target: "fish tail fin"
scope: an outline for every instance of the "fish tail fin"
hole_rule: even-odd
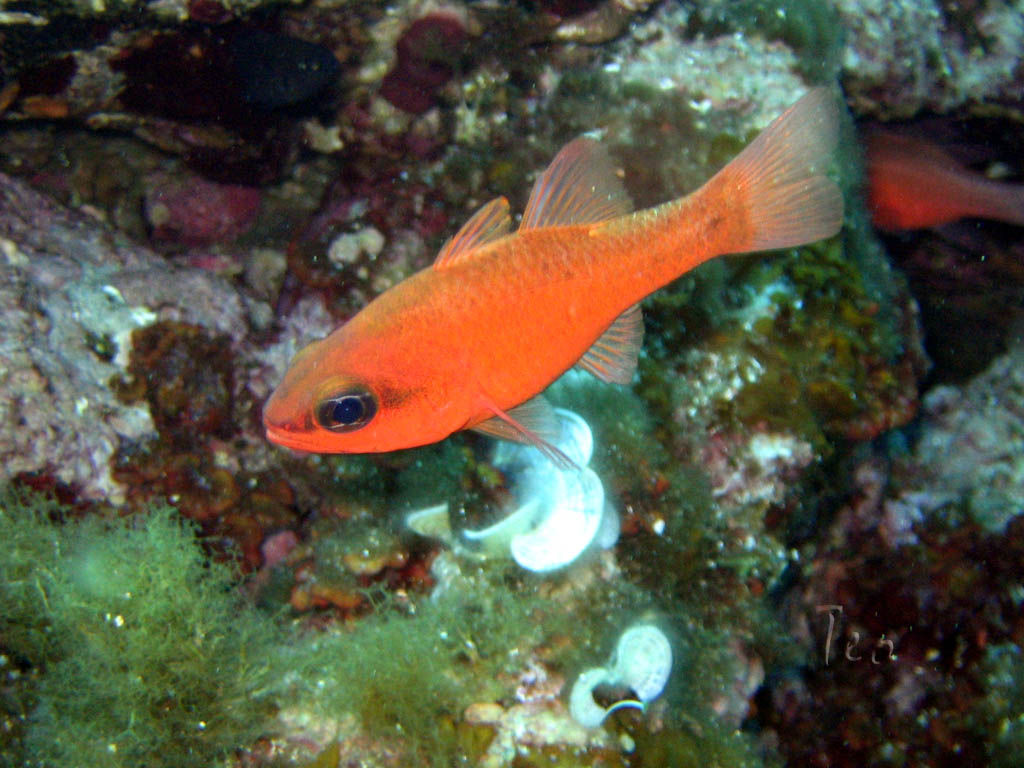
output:
[[[829,237],[841,228],[843,217],[843,200],[839,187],[824,174],[837,143],[838,129],[838,113],[834,96],[825,88],[814,88],[781,115],[708,183],[708,187],[722,185],[721,192],[738,208],[739,218],[728,252],[735,253],[792,247]]]
[[[1014,184],[998,184],[992,196],[992,214],[985,214],[1004,222],[1019,226],[1024,226],[1024,185]]]

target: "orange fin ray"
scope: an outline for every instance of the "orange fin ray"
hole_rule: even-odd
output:
[[[472,427],[472,431],[515,442],[532,444],[561,469],[573,469],[577,468],[570,458],[550,441],[557,439],[560,429],[558,419],[552,407],[542,395],[538,395],[506,412],[484,396],[484,405],[494,416]]]
[[[834,96],[826,88],[814,88],[781,115],[719,173],[735,193],[735,199],[747,202],[748,237],[729,252],[768,250],[795,246],[832,236],[841,228],[843,217],[843,200],[839,187],[824,174],[838,139],[838,112]]]
[[[623,312],[581,358],[577,365],[603,381],[626,385],[630,383],[637,367],[639,354],[642,346],[644,330],[641,308],[638,303]]]
[[[616,174],[610,159],[604,149],[594,140],[579,137],[564,147],[534,184],[520,224],[520,231],[552,226],[565,226],[600,222],[629,213],[633,208],[628,194]]]
[[[435,269],[443,269],[468,257],[481,246],[505,236],[511,232],[511,220],[507,198],[499,197],[489,202],[478,210],[441,249],[433,265]]]

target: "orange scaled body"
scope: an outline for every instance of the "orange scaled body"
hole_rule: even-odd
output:
[[[638,301],[709,258],[722,254],[794,246],[835,234],[842,222],[842,201],[837,186],[822,174],[836,137],[836,106],[826,91],[815,89],[789,109],[725,168],[694,194],[644,211],[629,213],[629,201],[607,158],[595,143],[582,138],[566,146],[536,183],[519,229],[512,233],[507,202],[499,198],[486,206],[445,246],[435,263],[387,291],[329,336],[302,349],[263,410],[268,439],[283,445],[310,452],[382,452],[431,443],[467,427],[508,439],[533,442],[557,461],[562,458],[548,442],[552,419],[539,393],[576,363],[608,382],[628,383],[634,369],[643,331]]]

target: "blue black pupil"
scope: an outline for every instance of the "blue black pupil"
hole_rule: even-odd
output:
[[[349,391],[325,398],[318,403],[314,416],[317,423],[323,428],[337,432],[344,432],[361,428],[373,418],[376,412],[376,402],[374,396],[368,391]]]
[[[330,415],[332,420],[335,424],[346,425],[352,424],[363,417],[365,409],[362,400],[355,396],[346,396],[335,401],[330,411]]]

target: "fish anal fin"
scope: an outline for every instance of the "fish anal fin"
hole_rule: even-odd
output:
[[[581,358],[577,365],[603,381],[626,385],[630,383],[636,370],[644,332],[642,314],[639,303],[623,312]]]
[[[433,265],[435,269],[443,269],[457,263],[470,255],[478,248],[511,233],[511,221],[508,200],[502,196],[489,202],[478,210],[441,249]]]
[[[483,397],[483,404],[494,416],[471,427],[472,431],[519,443],[532,444],[561,469],[574,469],[578,468],[570,458],[550,441],[557,438],[560,428],[554,409],[543,396],[538,395],[511,409],[506,413],[488,398]]]
[[[632,204],[606,152],[596,141],[581,137],[567,144],[535,182],[520,225],[520,230],[601,222],[629,213],[632,209]]]

